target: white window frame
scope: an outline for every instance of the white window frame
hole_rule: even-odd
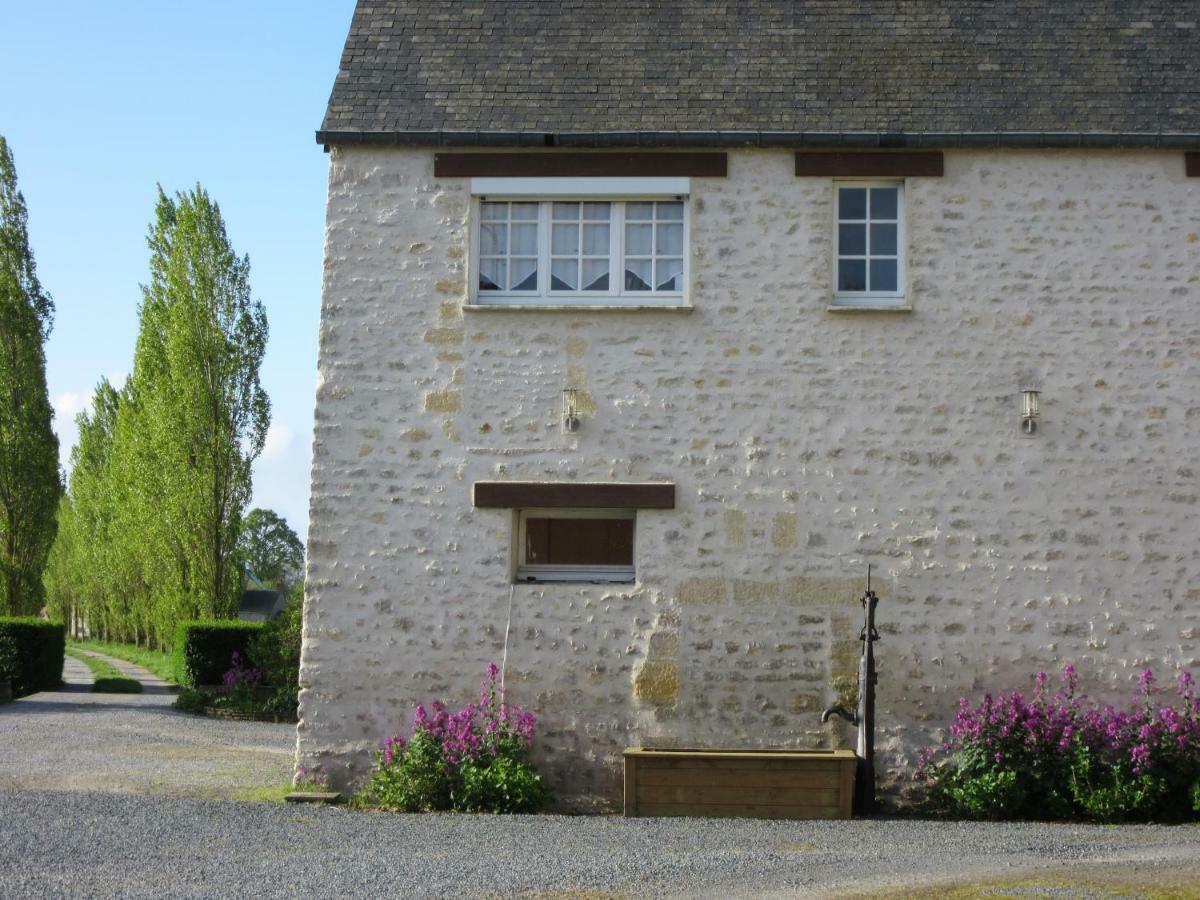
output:
[[[565,509],[561,508],[541,509],[519,509],[516,533],[517,541],[515,582],[521,583],[566,582],[592,583],[634,583],[636,579],[636,558],[637,536],[636,509]],[[624,566],[584,565],[531,565],[526,562],[527,541],[526,526],[527,518],[589,519],[625,519],[633,521],[634,565]]]
[[[688,179],[642,179],[643,184],[633,184],[640,179],[592,179],[603,184],[588,184],[588,179],[548,179],[473,179],[469,238],[471,246],[469,257],[470,303],[477,306],[560,307],[644,307],[679,308],[689,306],[690,268],[690,205],[688,193],[666,193],[673,188],[687,188]],[[609,257],[609,289],[604,291],[554,291],[550,287],[551,271],[552,205],[556,202],[611,202]],[[482,291],[479,287],[481,202],[538,202],[538,291]],[[682,202],[682,289],[675,291],[632,291],[624,288],[625,238],[625,212],[627,202]],[[492,193],[481,192],[488,187],[496,188]]]
[[[833,246],[832,271],[833,305],[839,307],[857,307],[878,308],[901,307],[905,306],[907,285],[906,278],[907,260],[905,183],[903,179],[833,180]],[[840,231],[841,218],[840,201],[840,188],[868,188],[893,187],[897,189],[897,254],[897,289],[893,291],[839,291]],[[866,235],[867,267],[869,272],[870,250],[870,210],[868,198]]]

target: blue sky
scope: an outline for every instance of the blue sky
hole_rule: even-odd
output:
[[[128,0],[113,3],[41,1],[5,3],[0,23],[0,132],[8,139],[29,211],[31,240],[41,280],[57,302],[55,327],[47,347],[49,388],[65,460],[76,434],[73,422],[101,375],[120,382],[131,369],[141,283],[146,280],[148,253],[145,240],[158,182],[170,193],[201,183],[220,204],[234,249],[250,256],[253,293],[266,307],[271,333],[261,378],[274,406],[266,451],[255,466],[255,505],[276,509],[303,535],[306,530],[321,277],[326,157],[315,140],[354,6],[353,1],[207,0],[200,2]]]

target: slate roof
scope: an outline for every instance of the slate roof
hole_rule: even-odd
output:
[[[359,0],[318,141],[326,144],[366,140],[399,143],[568,144],[846,144],[891,146],[978,143],[1194,146],[1200,130],[1200,4],[1167,0],[629,0]]]

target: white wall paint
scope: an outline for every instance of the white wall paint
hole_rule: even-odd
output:
[[[434,179],[430,150],[335,148],[331,161],[298,760],[331,766],[340,785],[364,773],[381,738],[404,727],[416,701],[470,698],[488,660],[502,658],[508,611],[511,514],[470,507],[470,484],[481,479],[676,480],[678,509],[638,514],[637,586],[517,585],[513,597],[507,675],[510,697],[541,716],[538,758],[565,799],[595,809],[620,802],[620,750],[633,744],[843,746],[853,732],[818,724],[819,708],[852,689],[865,563],[879,573],[880,768],[899,779],[950,718],[959,695],[1028,687],[1035,671],[1074,661],[1092,692],[1127,694],[1138,667],[1196,667],[1200,619],[1200,522],[1197,517],[1200,411],[1200,179],[1185,179],[1179,153],[947,152],[945,177],[907,180],[910,314],[831,314],[832,181],[794,176],[789,152],[733,151],[727,179],[692,179],[692,314],[464,312],[469,179]],[[585,389],[585,419],[577,435],[560,433],[560,389]],[[1032,438],[1020,433],[1020,386],[1042,388],[1042,429]]]

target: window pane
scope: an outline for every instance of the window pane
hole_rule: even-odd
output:
[[[512,280],[510,289],[524,291],[537,289],[537,280],[536,275],[537,259],[512,259],[510,267]]]
[[[630,202],[626,204],[626,221],[650,221],[653,217],[653,210],[654,204],[651,202]]]
[[[507,226],[502,223],[490,223],[480,225],[480,254],[490,256],[503,255],[507,254]]]
[[[871,242],[871,255],[895,255],[897,244],[897,224],[872,224],[870,228]]]
[[[536,222],[538,218],[538,205],[535,201],[534,203],[511,203],[511,219],[516,220],[531,221]]]
[[[607,256],[609,252],[609,227],[606,223],[601,225],[585,225],[583,229],[583,254],[594,256]]]
[[[633,548],[634,519],[538,518],[526,519],[526,565],[607,565],[630,566],[634,565]]]
[[[553,226],[552,247],[552,254],[578,254],[578,225],[561,225],[557,224]]]
[[[683,237],[683,225],[679,224],[658,224],[656,232],[656,253],[672,255],[678,255],[682,253]]]
[[[866,226],[862,224],[840,224],[838,231],[839,236],[838,243],[838,255],[866,255]]]
[[[606,202],[588,202],[583,204],[583,217],[586,220],[601,221],[609,221],[611,212],[611,204]]]
[[[609,262],[606,258],[597,260],[584,260],[582,264],[583,268],[582,285],[582,290],[607,290],[609,282]]]
[[[525,563],[531,565],[548,564],[549,556],[549,519],[541,518],[528,518],[525,523],[526,527],[525,532],[526,539],[525,556]]]
[[[574,259],[556,259],[552,261],[551,290],[576,290],[578,282],[578,261]]]
[[[652,261],[647,259],[644,260],[627,260],[625,266],[625,289],[631,291],[646,291],[651,289]]]
[[[683,206],[682,202],[659,202],[657,205],[657,215],[660,220],[682,221],[683,215]]]
[[[533,224],[514,224],[511,229],[511,247],[510,251],[511,255],[531,256],[537,254],[537,226]]]
[[[638,256],[643,255],[647,256],[652,254],[652,245],[653,225],[626,225],[625,251],[626,255]]]
[[[656,290],[663,291],[676,291],[682,289],[682,281],[683,263],[682,259],[659,259],[657,263],[656,278]]]
[[[580,204],[577,202],[555,202],[553,205],[553,218],[557,220],[574,221],[579,219]]]
[[[882,260],[872,259],[870,263],[870,291],[897,291],[897,262],[893,259],[886,259]]]
[[[839,188],[839,209],[838,214],[840,219],[866,219],[866,198],[867,190],[863,188]]]
[[[866,261],[841,259],[838,263],[838,291],[866,291]]]
[[[505,260],[485,259],[480,262],[480,277],[479,290],[501,290],[505,282]]]
[[[872,188],[870,191],[871,219],[897,219],[897,204],[898,188],[891,188]]]
[[[481,220],[504,220],[507,215],[508,203],[492,202],[481,202]]]

